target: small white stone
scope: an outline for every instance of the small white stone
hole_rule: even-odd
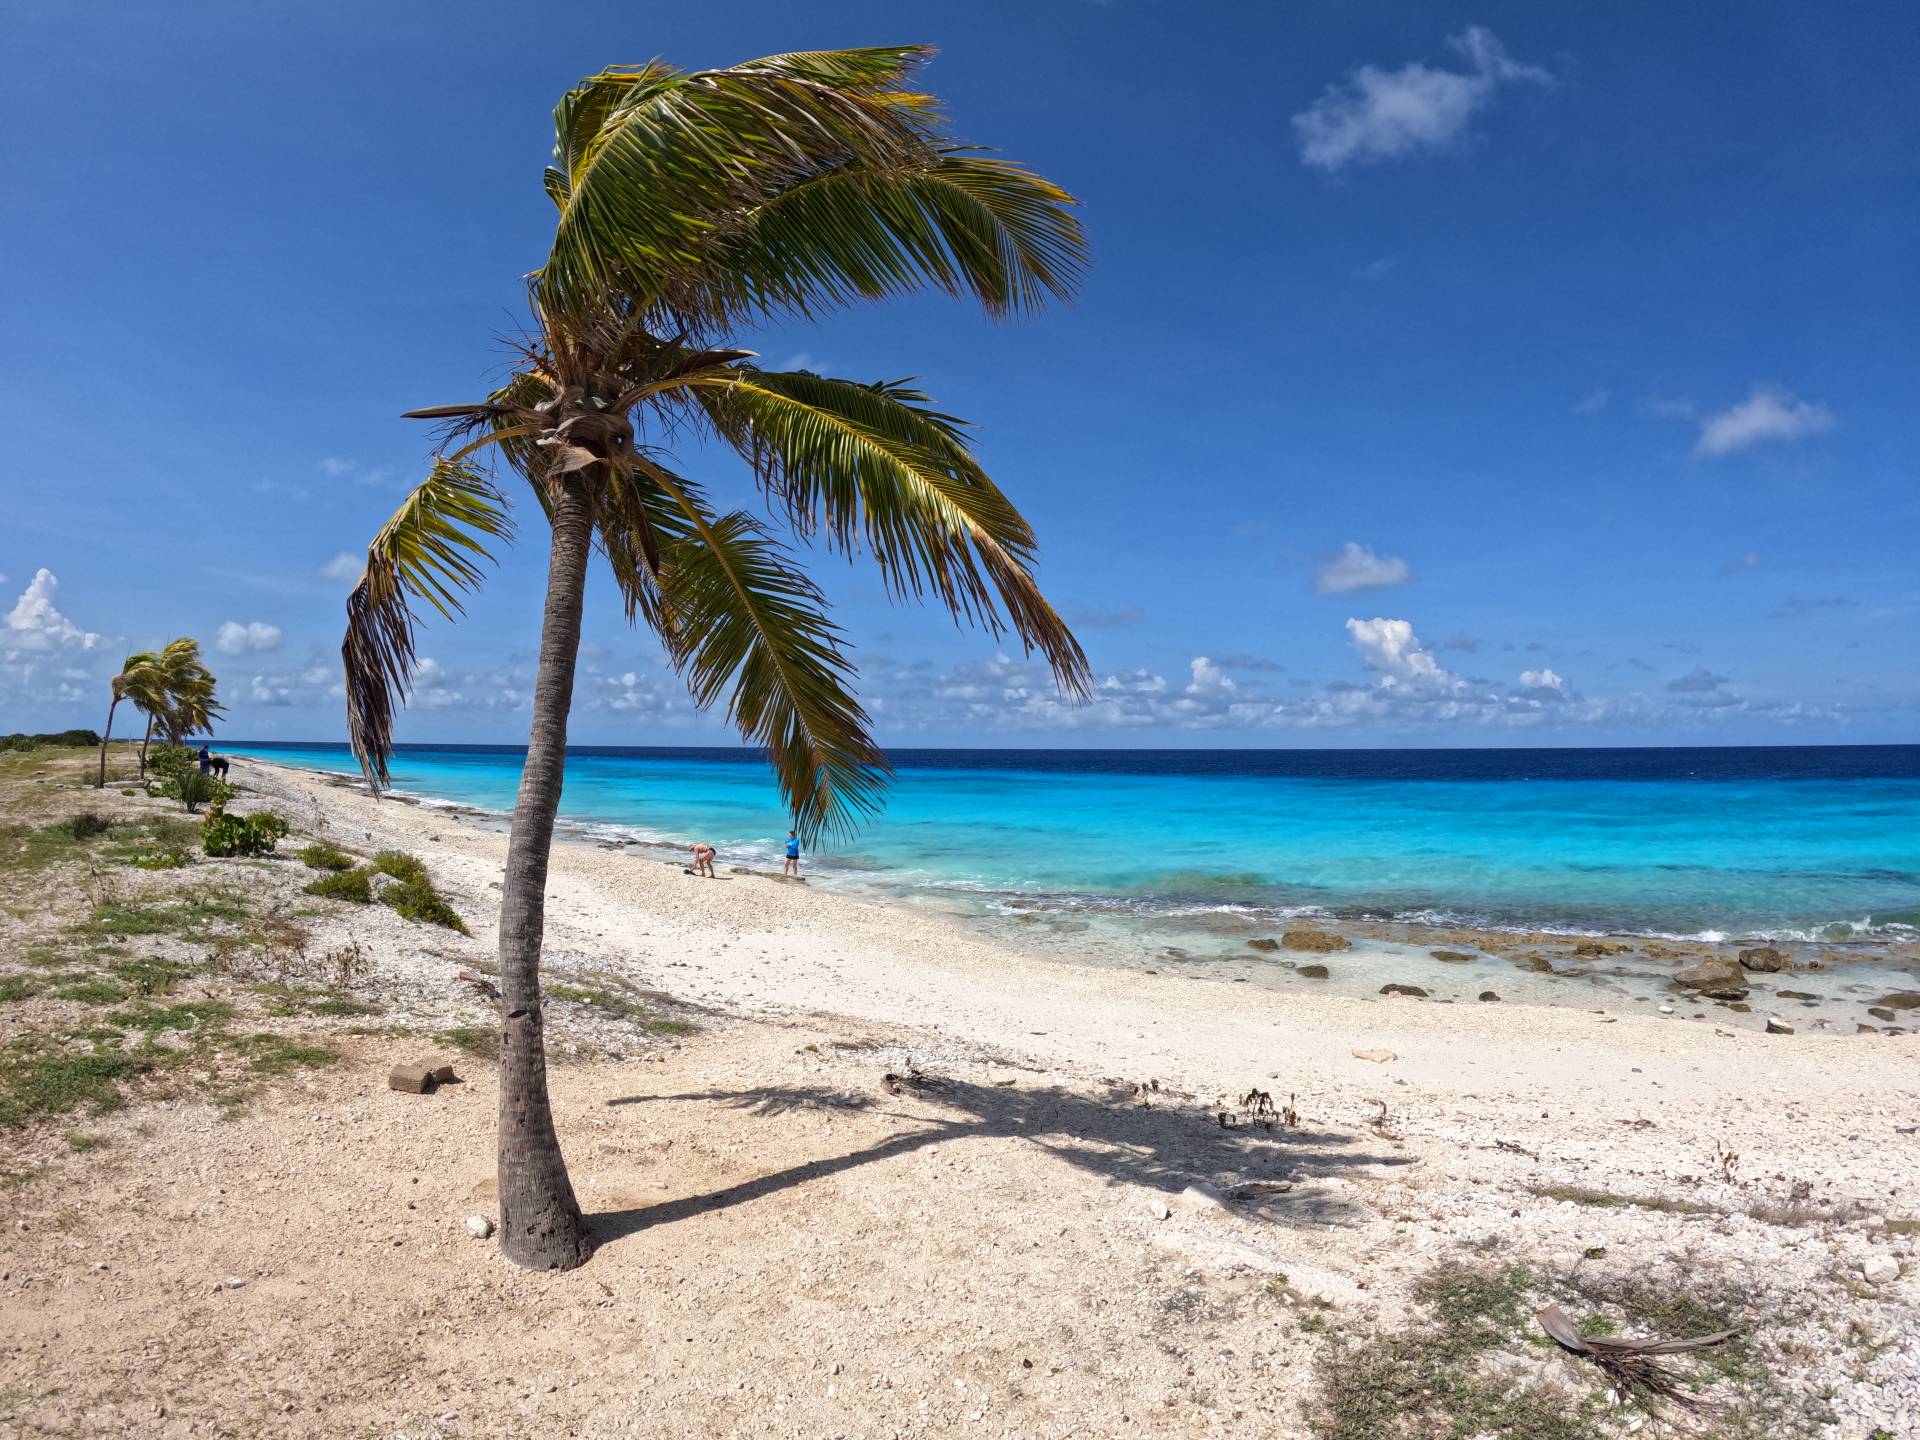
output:
[[[1867,1260],[1862,1268],[1863,1277],[1870,1283],[1877,1285],[1887,1283],[1898,1278],[1900,1271],[1899,1263],[1888,1255],[1877,1255]]]
[[[1149,1211],[1157,1220],[1165,1220],[1169,1218],[1171,1211],[1169,1206],[1164,1198],[1156,1196],[1149,1203]]]
[[[491,1219],[484,1215],[475,1214],[466,1218],[465,1229],[470,1237],[482,1240],[489,1238],[494,1233],[495,1227]]]

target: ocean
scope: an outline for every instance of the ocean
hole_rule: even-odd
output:
[[[857,834],[807,855],[806,874],[818,884],[919,899],[974,913],[1156,922],[1155,933],[1183,921],[1268,925],[1303,916],[1491,929],[1705,939],[1906,942],[1920,940],[1920,746],[1465,750],[893,750],[896,778],[884,811]],[[562,816],[588,835],[655,845],[712,842],[725,864],[777,869],[787,823],[764,762],[743,749],[587,747],[570,750]],[[397,789],[425,799],[503,812],[511,809],[523,751],[513,746],[402,746],[392,767]],[[357,774],[345,746],[261,744],[226,748],[297,766]]]

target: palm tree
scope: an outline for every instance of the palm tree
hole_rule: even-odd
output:
[[[151,715],[167,705],[167,677],[157,652],[136,652],[126,657],[121,670],[111,680],[111,698],[109,712],[103,732],[96,788],[105,788],[106,762],[114,713],[122,700],[130,699],[144,712]],[[144,772],[144,744],[141,764]]]
[[[224,713],[216,697],[216,680],[201,660],[197,640],[184,636],[169,643],[154,659],[166,683],[163,703],[153,706],[137,702],[148,718],[140,754],[141,775],[145,774],[149,744],[156,721],[169,742],[176,744],[197,733],[211,731],[212,722]]]
[[[1089,673],[1081,648],[1033,581],[1034,533],[969,451],[964,427],[904,381],[868,383],[760,369],[732,338],[745,328],[929,287],[974,298],[992,315],[1030,310],[1073,289],[1086,254],[1070,195],[1024,168],[953,144],[932,98],[906,88],[922,47],[783,54],[716,71],[680,72],[658,61],[589,77],[557,106],[555,159],[544,184],[559,214],[550,254],[529,281],[533,326],[509,379],[483,402],[409,412],[446,423],[443,453],[369,546],[365,573],[350,596],[343,653],[349,737],[373,787],[387,784],[394,715],[414,676],[416,604],[452,618],[480,579],[489,544],[511,536],[508,500],[470,457],[496,444],[549,523],[549,570],[529,741],[509,842],[499,925],[501,1014],[498,1182],[501,1245],[511,1260],[536,1268],[569,1268],[586,1260],[592,1243],[566,1172],[547,1099],[539,966],[550,842],[559,801],[588,560],[597,547],[621,592],[628,618],[653,630],[702,708],[722,702],[743,737],[762,746],[802,833],[842,830],[876,808],[888,770],[850,686],[855,672],[820,592],[758,517],[715,508],[661,442],[698,431],[744,458],[772,513],[799,537],[870,553],[895,597],[930,595],[954,615],[1043,652],[1063,689],[1084,695]]]

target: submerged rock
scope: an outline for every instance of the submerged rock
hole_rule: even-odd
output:
[[[1284,932],[1281,942],[1291,949],[1323,953],[1341,951],[1351,948],[1352,941],[1341,935],[1312,929],[1297,929]]]
[[[1298,965],[1295,973],[1305,978],[1325,980],[1330,978],[1330,973],[1326,965],[1315,963]]]
[[[1499,1002],[1500,998],[1496,991],[1486,990],[1479,993],[1477,998],[1481,1002],[1485,1002],[1490,1003]]]
[[[1746,970],[1762,973],[1772,973],[1791,968],[1791,962],[1785,954],[1773,947],[1758,947],[1740,951],[1737,963]]]
[[[1471,963],[1475,957],[1462,952],[1449,950],[1434,950],[1429,952],[1433,959],[1446,963]]]
[[[1920,992],[1896,992],[1880,998],[1878,1005],[1891,1010],[1911,1010],[1920,1009]]]
[[[1428,998],[1428,993],[1424,988],[1414,985],[1395,983],[1390,983],[1382,986],[1378,993],[1384,996],[1404,996],[1412,998]]]
[[[1249,939],[1246,943],[1249,948],[1264,952],[1276,951],[1279,947],[1279,941],[1269,937]]]
[[[1867,1013],[1874,1018],[1884,1021],[1892,1021],[1897,1017],[1893,1009],[1883,1005],[1870,1006]]]

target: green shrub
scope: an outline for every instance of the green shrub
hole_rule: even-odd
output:
[[[176,776],[190,772],[197,773],[197,755],[184,746],[164,742],[151,748],[147,764],[148,773],[165,778]]]
[[[16,732],[0,738],[0,748],[23,752],[30,751],[40,745],[91,748],[98,748],[102,743],[102,736],[90,730],[69,730],[63,732],[28,734]]]
[[[410,853],[394,850],[383,850],[375,854],[371,862],[373,869],[402,882],[416,883],[431,888],[426,865]]]
[[[131,862],[135,867],[150,870],[159,870],[183,868],[191,863],[191,856],[187,850],[178,845],[166,844],[144,847],[132,856]]]
[[[300,858],[307,867],[318,870],[339,872],[352,869],[355,863],[353,857],[329,842],[321,841],[307,845],[300,853]]]
[[[243,817],[228,814],[217,804],[208,815],[202,826],[202,845],[209,856],[254,856],[272,853],[277,841],[288,833],[289,827],[285,820],[269,811]]]
[[[111,830],[113,823],[111,819],[92,812],[86,812],[73,816],[67,823],[67,827],[73,839],[78,842],[85,841],[106,834]]]
[[[425,878],[399,881],[385,889],[379,898],[404,918],[435,924],[464,933],[469,933],[466,924],[439,895]]]
[[[361,904],[371,903],[372,894],[368,870],[356,870],[326,873],[316,878],[303,888],[307,894]]]

